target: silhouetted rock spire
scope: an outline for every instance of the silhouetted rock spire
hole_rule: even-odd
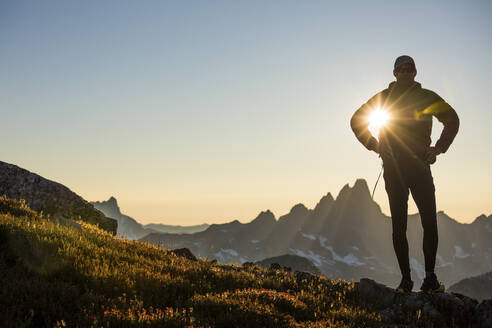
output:
[[[259,224],[268,223],[273,223],[276,221],[275,218],[274,214],[269,210],[268,210],[260,212],[260,213],[251,223]]]
[[[326,194],[328,195],[323,196],[320,200],[316,205],[314,209],[315,212],[322,212],[331,207],[335,201],[331,193]]]
[[[357,179],[353,187],[350,187],[348,183],[344,186],[338,195],[336,201],[341,201],[350,199],[354,199],[362,201],[372,201],[371,196],[366,180],[362,179]]]

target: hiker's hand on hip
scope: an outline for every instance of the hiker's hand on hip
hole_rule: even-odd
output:
[[[429,147],[426,152],[425,158],[428,164],[434,164],[436,161],[436,157],[441,153],[442,153],[439,148],[433,147]]]

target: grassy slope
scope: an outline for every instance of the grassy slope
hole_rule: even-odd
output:
[[[380,318],[357,299],[352,283],[318,277],[309,283],[304,281],[297,283],[293,274],[281,271],[271,271],[255,266],[238,271],[238,267],[217,265],[206,261],[191,262],[148,244],[121,239],[79,220],[80,228],[61,225],[46,219],[19,202],[0,197],[0,287],[0,321],[6,327],[78,326],[83,327],[138,327],[142,326],[177,327],[381,327]]]

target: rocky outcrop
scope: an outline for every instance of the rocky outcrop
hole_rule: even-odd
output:
[[[423,323],[432,323],[432,327],[481,328],[492,327],[492,300],[486,300],[479,304],[476,300],[457,293],[440,293],[428,294],[421,292],[415,292],[405,295],[397,294],[394,289],[378,283],[373,280],[364,278],[357,283],[355,287],[359,295],[375,308],[381,315],[389,327],[401,326],[406,327],[404,324],[410,320],[417,320]]]
[[[189,260],[194,261],[198,261],[194,254],[187,248],[182,248],[178,249],[174,249],[169,252],[179,257],[183,257]]]
[[[114,219],[108,218],[101,212],[95,209],[91,204],[62,184],[46,179],[36,174],[11,164],[0,162],[0,194],[13,199],[24,199],[26,203],[31,209],[48,214],[53,218],[74,219],[79,219],[88,223],[96,225],[116,235],[117,223]]]
[[[105,215],[114,219],[118,222],[117,235],[123,238],[131,240],[135,240],[143,237],[151,233],[155,233],[157,231],[150,229],[146,229],[139,223],[134,219],[126,215],[122,214],[118,205],[117,201],[114,197],[110,197],[107,201],[102,201],[90,202],[94,207]]]
[[[314,274],[321,274],[320,270],[309,260],[307,258],[289,254],[273,257],[262,260],[255,263],[256,264],[266,268],[270,267],[271,268],[273,264],[277,264],[281,267],[285,267],[295,271],[303,271],[308,272]]]

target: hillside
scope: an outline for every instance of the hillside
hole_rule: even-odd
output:
[[[138,327],[142,326],[171,327],[229,327],[233,326],[256,327],[360,327],[363,322],[366,327],[380,327],[380,318],[357,299],[353,284],[342,281],[333,281],[317,276],[307,281],[298,281],[294,274],[281,271],[269,271],[256,266],[245,268],[216,264],[206,261],[190,261],[148,244],[122,239],[79,220],[80,229],[47,220],[24,204],[0,197],[0,224],[0,285],[9,287],[0,289],[0,320],[4,327],[31,326],[35,327],[76,326],[83,327],[98,326]]]
[[[114,219],[106,217],[103,213],[95,209],[91,204],[62,184],[52,181],[15,165],[0,161],[0,196],[4,196],[14,199],[24,199],[27,205],[34,210],[49,214],[51,217],[59,219],[76,219],[84,221],[91,224],[95,224],[108,231],[116,235],[117,223]]]
[[[59,221],[48,220],[26,206],[24,202],[0,197],[0,284],[5,287],[0,289],[0,321],[3,327],[230,327],[376,327],[401,324],[422,327],[463,327],[487,327],[492,309],[492,301],[477,302],[462,296],[443,293],[428,295],[413,293],[407,297],[397,297],[393,290],[365,279],[358,283],[334,280],[304,272],[289,272],[282,270],[264,269],[256,265],[237,266],[180,257],[178,252],[169,251],[141,242],[122,239],[85,222]]]

